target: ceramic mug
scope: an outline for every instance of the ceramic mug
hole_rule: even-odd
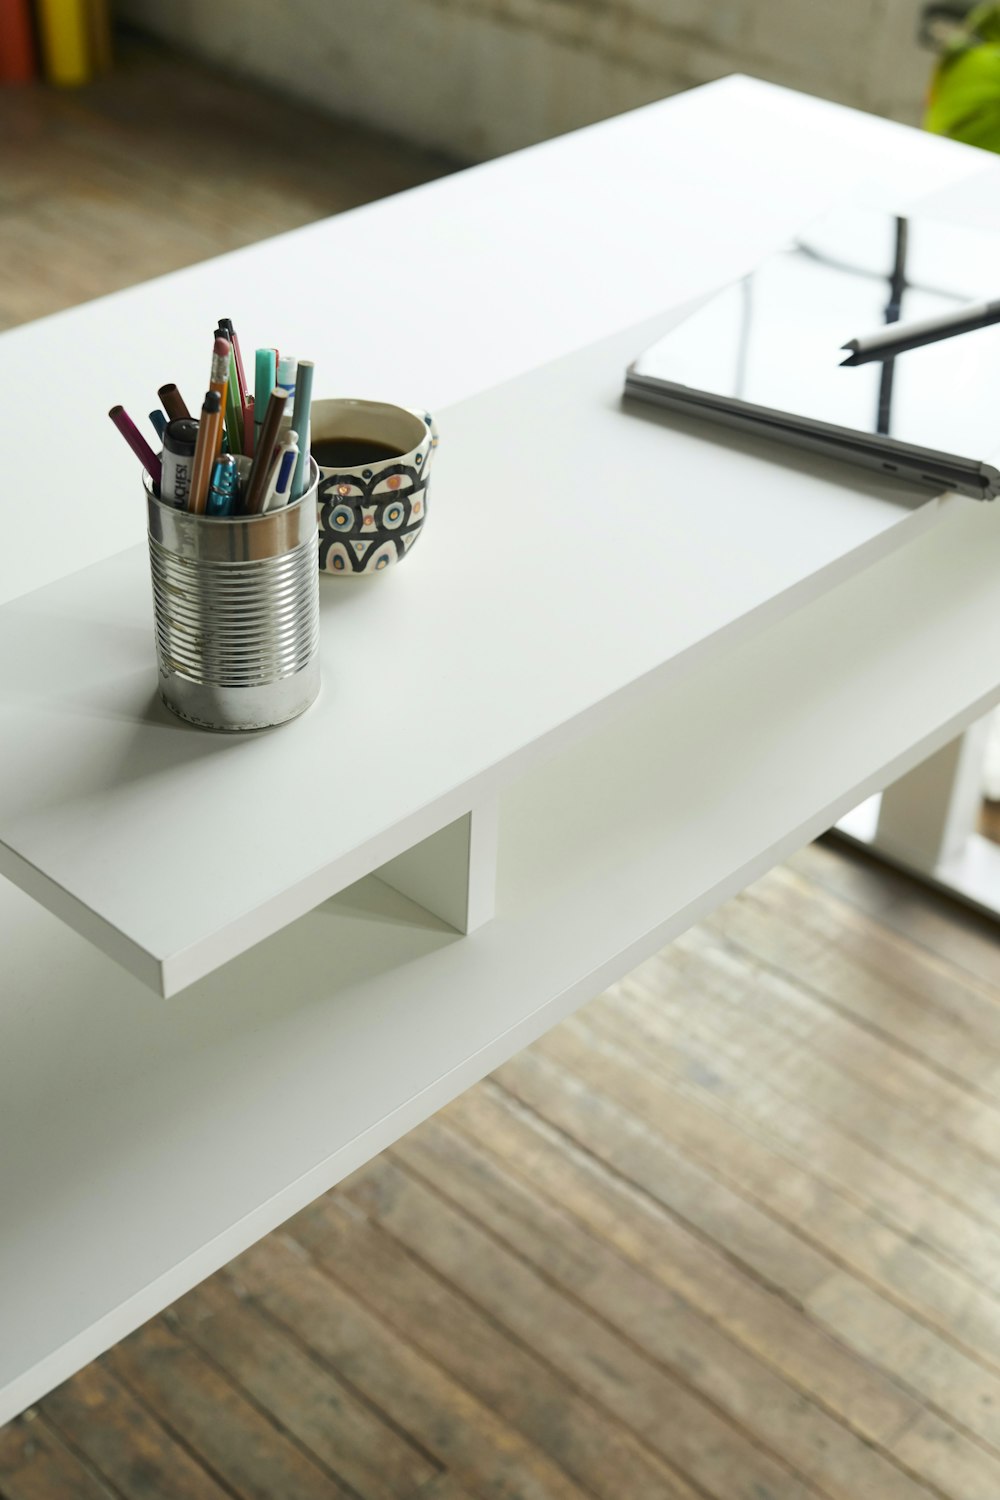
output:
[[[380,445],[390,452],[362,463],[319,463],[319,571],[341,577],[353,577],[380,572],[405,556],[421,532],[426,516],[429,469],[438,437],[430,415],[381,402],[347,399],[313,401],[310,414],[312,451],[322,453],[322,443],[338,439]]]

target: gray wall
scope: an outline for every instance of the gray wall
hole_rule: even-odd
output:
[[[121,15],[243,75],[254,76],[322,107],[468,159],[481,159],[531,143],[728,73],[742,71],[907,121],[917,120],[931,60],[913,41],[919,0],[567,0],[237,0],[118,0]]]

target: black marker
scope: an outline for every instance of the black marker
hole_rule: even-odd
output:
[[[160,486],[161,499],[180,508],[187,508],[198,430],[198,423],[193,417],[170,421],[164,429],[162,440],[162,472]]]

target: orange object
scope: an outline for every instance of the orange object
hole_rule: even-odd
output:
[[[226,408],[230,363],[231,345],[227,339],[219,337],[215,340],[211,364],[209,390],[219,395],[221,411],[225,414]],[[211,465],[219,457],[222,442],[224,415],[219,425],[211,455]]]
[[[219,392],[211,389],[206,395],[201,411],[197,441],[192,466],[192,475],[188,498],[188,510],[200,514],[205,512],[212,470],[216,455],[221,446],[223,419]]]
[[[0,83],[18,83],[31,81],[36,75],[36,64],[34,43],[29,6],[29,0],[0,0]]]

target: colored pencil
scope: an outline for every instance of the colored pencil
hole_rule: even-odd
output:
[[[232,320],[227,318],[219,320],[219,326],[226,330],[226,334],[232,345],[235,362],[240,411],[245,407],[248,395],[248,391],[239,341]]]
[[[229,373],[225,401],[225,425],[229,435],[230,451],[234,453],[243,453],[242,411],[239,401],[237,375],[234,355],[230,351],[229,362]]]
[[[217,337],[214,344],[211,364],[209,390],[218,394],[220,398],[220,409],[225,409],[227,402],[231,348],[229,340],[223,337]],[[222,439],[222,424],[219,424],[218,435],[218,447],[212,455],[213,466],[221,451]]]
[[[198,514],[205,514],[208,493],[215,457],[221,442],[221,428],[222,424],[221,399],[218,391],[208,391],[201,410],[197,441],[192,466],[192,475],[188,498],[188,510]]]
[[[281,421],[287,402],[287,393],[276,386],[271,391],[257,444],[253,464],[244,497],[244,509],[247,514],[259,513],[264,500],[275,448],[279,437]]]
[[[162,440],[163,434],[167,424],[167,420],[165,415],[161,409],[157,408],[148,413],[150,422],[153,427],[158,439]]]
[[[255,395],[249,394],[243,407],[243,430],[244,448],[246,455],[252,457],[254,452],[256,434],[255,429]]]
[[[314,363],[308,360],[299,360],[297,370],[291,427],[300,435],[298,451],[290,498],[292,503],[298,500],[304,492],[309,469],[310,433],[310,413],[313,383]]]
[[[120,404],[109,409],[109,417],[139,459],[158,487],[161,479],[161,461],[143,437],[134,423]]]
[[[170,421],[175,420],[190,418],[191,414],[179,392],[176,384],[172,383],[160,387],[157,392]]]

